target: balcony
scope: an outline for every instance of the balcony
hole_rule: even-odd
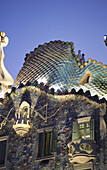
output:
[[[17,134],[23,137],[26,133],[28,133],[30,126],[31,125],[26,124],[22,124],[21,123],[13,125],[13,127]]]
[[[29,129],[30,129],[29,120],[29,113],[30,107],[28,103],[24,101],[23,103],[22,101],[21,107],[20,105],[19,111],[15,113],[15,120],[14,118],[15,122],[13,126],[14,131],[15,130],[18,135],[23,136],[27,133],[28,133]]]
[[[91,140],[85,140],[81,139],[79,140],[75,140],[71,142],[68,143],[69,152],[68,150],[69,160],[70,162],[75,164],[75,163],[79,164],[83,163],[82,164],[90,161],[96,159],[97,151],[97,146],[95,142]]]

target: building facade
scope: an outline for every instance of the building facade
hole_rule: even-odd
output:
[[[26,170],[36,170],[40,169],[43,170],[47,169],[52,170],[105,170],[107,169],[107,109],[107,66],[102,64],[101,62],[97,63],[97,61],[90,59],[86,62],[80,60],[79,56],[75,55],[73,43],[58,41],[54,41],[40,46],[31,53],[26,55],[25,62],[16,78],[14,87],[10,89],[12,93],[8,93],[1,88],[1,93],[3,90],[3,95],[0,100],[0,169],[17,170],[15,169]],[[3,77],[1,77],[1,87],[4,86],[4,82],[2,81]],[[10,83],[6,88],[10,87]],[[1,33],[1,35],[1,40],[3,37]]]

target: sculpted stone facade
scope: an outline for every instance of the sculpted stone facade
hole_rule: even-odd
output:
[[[106,147],[105,143],[107,139],[106,132],[105,121],[106,107],[106,102],[98,102],[91,100],[84,96],[78,94],[58,95],[52,95],[45,92],[33,86],[26,86],[18,89],[14,92],[13,92],[2,101],[0,107],[0,113],[2,113],[1,119],[4,120],[4,117],[8,116],[0,130],[1,137],[6,135],[8,138],[7,159],[6,163],[7,169],[46,169],[64,169],[73,170],[81,168],[98,169],[98,167],[102,167],[99,169],[106,169]],[[85,132],[80,130],[80,126],[85,125]],[[21,113],[22,106],[26,109],[22,111],[23,116],[17,114]],[[101,119],[103,119],[103,123],[101,123]],[[102,129],[102,125],[105,129]],[[28,129],[26,131],[27,125]],[[10,108],[11,110],[9,114]],[[17,128],[14,127],[17,126]]]

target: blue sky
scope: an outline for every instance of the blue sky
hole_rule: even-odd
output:
[[[89,58],[91,58],[103,63],[103,64],[107,64],[107,48],[104,43],[104,35],[107,34],[107,0],[0,0],[0,31],[4,31],[9,38],[9,42],[8,46],[4,48],[5,53],[5,57],[4,62],[7,69],[14,79],[15,79],[24,62],[25,55],[36,48],[39,44],[43,44],[52,40],[60,40],[74,42],[74,49],[76,53],[80,49],[85,55],[86,60]]]

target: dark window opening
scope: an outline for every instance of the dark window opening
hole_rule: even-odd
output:
[[[52,130],[54,129],[50,130],[46,130],[42,132],[39,133],[38,149],[38,157],[42,157],[46,156],[51,155],[55,152],[56,152],[57,140],[57,130],[56,129]]]
[[[79,85],[83,85],[90,82],[90,73],[87,73],[81,80],[79,84]]]
[[[0,137],[0,167],[3,166],[7,165],[6,164],[7,156],[7,141],[8,137]]]
[[[89,83],[90,79],[90,75],[89,77],[88,75],[86,83]]]

